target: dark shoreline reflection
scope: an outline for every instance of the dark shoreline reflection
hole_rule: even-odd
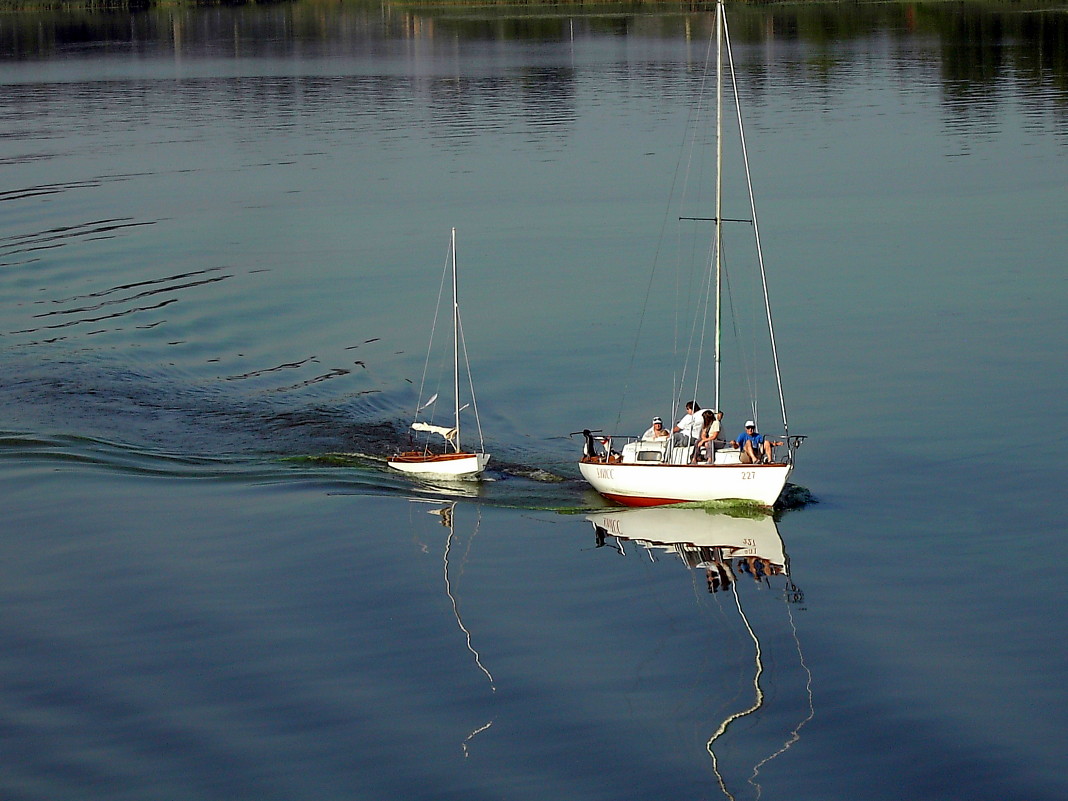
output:
[[[6,16],[0,24],[0,63],[123,56],[231,59],[264,58],[335,59],[356,53],[382,60],[383,70],[411,60],[417,47],[421,63],[435,56],[463,64],[463,44],[505,41],[576,41],[609,37],[630,37],[648,41],[684,39],[702,43],[710,32],[711,16],[699,6],[538,6],[418,7],[354,3],[325,6],[311,3],[285,3],[265,6],[155,8],[136,12],[24,12]],[[832,86],[838,74],[856,67],[845,48],[853,41],[880,37],[903,64],[935,62],[948,106],[983,105],[1004,80],[1033,89],[1053,90],[1057,107],[1048,111],[1062,117],[1068,101],[1068,16],[1044,5],[905,3],[860,5],[816,4],[781,6],[739,6],[732,15],[732,38],[741,46],[760,46],[761,57],[740,63],[741,71],[759,93],[761,84],[789,77],[767,75],[767,67],[777,61],[775,46],[801,46],[810,51],[803,61],[809,76]],[[528,89],[524,102],[567,99],[574,93],[575,70],[550,67],[523,77]]]

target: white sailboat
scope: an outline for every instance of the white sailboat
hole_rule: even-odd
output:
[[[740,109],[736,117],[745,182],[748,187],[750,220],[725,219],[723,212],[723,176],[724,66],[728,67],[736,107],[739,100],[723,2],[717,2],[715,22],[716,123],[715,216],[711,218],[679,217],[686,220],[708,220],[715,224],[708,269],[706,304],[698,318],[711,312],[714,322],[715,409],[720,409],[720,377],[723,297],[725,278],[722,257],[723,222],[752,224],[768,337],[782,415],[783,434],[767,438],[782,449],[771,458],[749,463],[739,448],[726,447],[716,450],[712,464],[694,463],[694,446],[676,442],[675,437],[648,440],[637,437],[584,430],[585,447],[578,467],[583,477],[601,494],[616,504],[631,506],[651,506],[685,502],[742,501],[771,507],[777,501],[793,469],[795,452],[804,438],[789,433],[756,213]],[[604,451],[597,450],[593,433],[599,433]],[[680,390],[673,394],[673,406],[682,400]],[[698,397],[696,381],[687,399]],[[756,420],[756,404],[753,400],[752,418]]]
[[[471,479],[479,477],[489,463],[490,455],[485,450],[466,348],[459,311],[456,248],[456,230],[452,227],[446,268],[451,274],[452,296],[452,321],[453,415],[450,425],[435,424],[432,420],[420,419],[421,414],[435,407],[439,394],[435,393],[426,402],[422,402],[422,392],[426,382],[426,366],[420,388],[420,404],[417,408],[411,429],[428,435],[422,449],[405,451],[391,456],[387,461],[388,466],[399,471],[435,479]],[[469,406],[473,409],[480,445],[477,451],[465,451],[461,445],[461,412]],[[462,352],[471,402],[461,406],[460,370]],[[440,452],[431,451],[430,435],[441,436],[444,444]],[[429,366],[434,336],[433,331],[426,361]]]

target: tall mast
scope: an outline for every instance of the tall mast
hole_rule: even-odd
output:
[[[717,2],[716,27],[716,135],[715,239],[714,244],[716,288],[715,312],[714,373],[714,390],[715,408],[720,409],[721,341],[721,304],[722,300],[721,267],[722,203],[722,57],[721,52],[723,37],[723,1]]]
[[[459,416],[460,410],[459,383],[459,318],[457,284],[456,248],[455,237],[455,227],[451,231],[450,249],[451,253],[453,304],[453,331],[454,353],[454,405],[455,433],[453,442],[456,452],[461,452],[460,437],[460,420]]]

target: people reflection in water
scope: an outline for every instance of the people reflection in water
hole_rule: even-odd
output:
[[[769,560],[758,556],[751,556],[743,558],[739,558],[737,564],[737,568],[740,573],[749,573],[756,583],[760,583],[771,576],[783,574],[782,568]]]
[[[595,548],[601,548],[608,545],[619,554],[625,555],[625,551],[620,544],[618,539],[613,538],[612,542],[608,541],[611,536],[608,531],[603,527],[595,525]]]
[[[713,593],[729,589],[733,582],[735,577],[729,561],[723,559],[722,548],[716,547],[714,548],[701,548],[702,552],[709,552],[701,554],[703,561],[711,564],[706,564],[706,578],[709,592]]]
[[[673,550],[691,570],[705,568],[708,592],[713,593],[730,590],[742,574],[748,575],[759,585],[770,585],[771,577],[787,575],[784,565],[778,564],[767,558],[755,555],[738,557],[739,546],[699,546],[676,544]],[[625,539],[611,534],[606,528],[594,524],[596,548],[610,546],[621,555],[627,555],[622,543]],[[647,543],[639,543],[651,547]]]

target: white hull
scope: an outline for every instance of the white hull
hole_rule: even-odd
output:
[[[579,467],[582,476],[601,494],[613,502],[629,506],[651,506],[685,502],[746,501],[770,507],[776,502],[791,472],[791,464],[751,465],[738,464],[720,465],[629,464],[581,461]]]
[[[479,475],[485,470],[491,454],[481,453],[473,454],[447,454],[443,455],[403,454],[390,458],[387,462],[388,466],[399,471],[430,478],[447,479],[471,478]]]

